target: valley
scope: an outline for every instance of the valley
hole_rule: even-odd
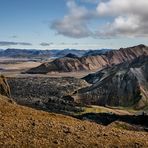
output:
[[[8,145],[16,147],[33,145],[31,146],[41,145],[41,147],[75,147],[79,145],[81,147],[105,147],[114,147],[117,145],[120,147],[147,147],[148,129],[148,79],[147,75],[148,65],[148,48],[145,46],[140,45],[132,47],[116,51],[108,51],[107,55],[111,55],[110,58],[110,63],[105,66],[92,69],[73,69],[73,67],[80,67],[75,62],[72,64],[71,59],[79,60],[84,58],[83,56],[78,58],[71,54],[69,54],[63,57],[64,63],[56,63],[59,65],[63,66],[71,64],[73,70],[71,71],[50,71],[49,65],[52,65],[55,60],[61,60],[61,58],[44,60],[39,59],[13,58],[4,57],[0,59],[0,71],[1,75],[0,82],[0,145],[7,147]],[[49,70],[47,73],[34,73],[26,72],[43,65]],[[104,53],[101,55],[88,55],[85,59],[95,59],[101,56],[105,56]],[[136,51],[134,55],[130,55],[131,49]],[[125,57],[116,57],[118,53],[120,56],[120,51]],[[93,65],[94,60],[90,60],[93,62],[87,61]],[[102,61],[98,61],[100,65],[102,65]],[[114,63],[111,64],[111,61],[118,61]],[[56,64],[56,68],[60,68]],[[39,71],[45,70],[41,68]]]
[[[37,66],[47,63],[47,59],[43,60],[35,58],[30,59],[26,58],[11,58],[5,57],[1,58],[0,63],[0,73],[6,76],[11,89],[12,98],[20,104],[42,109],[53,110],[54,107],[57,112],[64,111],[60,109],[67,105],[67,108],[72,110],[76,107],[81,108],[86,105],[92,106],[93,105],[97,105],[115,107],[130,107],[134,110],[142,110],[147,107],[148,102],[147,99],[148,94],[147,93],[148,88],[147,84],[147,66],[148,56],[147,58],[148,48],[144,45],[140,45],[123,49],[121,49],[116,51],[112,50],[100,53],[99,57],[110,55],[110,61],[115,61],[119,60],[116,64],[105,66],[105,68],[101,68],[90,70],[82,70],[65,72],[55,71],[51,71],[46,74],[39,73],[33,74],[25,72]],[[65,59],[65,64],[69,64],[69,60],[66,62],[67,58],[72,59],[78,58],[74,56],[73,51],[61,59]],[[89,52],[88,53],[86,58],[98,58],[98,55],[94,55],[93,56],[93,51]],[[61,57],[54,60],[49,58],[48,61],[49,65],[53,63],[56,60],[60,60]],[[84,57],[79,57],[80,60],[86,57],[86,52]],[[64,64],[60,63],[58,64],[62,66]],[[118,58],[115,57],[118,55]],[[137,51],[134,53],[133,51]],[[95,50],[94,54],[96,54]]]
[[[0,148],[148,148],[148,0],[0,0]]]

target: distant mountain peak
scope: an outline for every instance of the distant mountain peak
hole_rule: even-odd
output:
[[[73,58],[78,58],[78,56],[74,54],[70,53],[69,53],[64,57]]]

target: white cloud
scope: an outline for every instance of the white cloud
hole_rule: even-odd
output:
[[[32,43],[24,42],[20,42],[6,41],[0,41],[0,46],[8,46],[19,45],[28,46],[32,46]]]
[[[61,34],[67,36],[75,38],[78,38],[87,37],[91,35],[91,31],[89,29],[87,25],[90,19],[92,19],[92,18],[94,14],[87,9],[85,7],[76,5],[77,4],[73,1],[68,1],[67,4],[67,6],[69,10],[69,14],[64,16],[65,17],[61,20],[57,20],[52,23],[51,28],[56,30],[57,32],[57,34]]]
[[[90,0],[82,0],[80,1],[86,2],[90,2],[94,3],[94,2],[98,1],[98,4],[96,4],[96,9],[94,10],[90,10],[87,8],[83,6],[78,6],[75,2],[75,0],[68,0],[67,5],[69,12],[67,15],[65,15],[63,19],[54,21],[51,26],[52,29],[56,30],[56,33],[62,35],[74,38],[82,38],[90,36],[93,37],[103,38],[126,37],[148,37],[148,0]],[[98,28],[90,28],[88,24],[92,21],[95,21],[95,19],[101,19],[99,18],[107,20],[105,21],[107,22],[103,24],[103,27],[98,25]],[[93,32],[92,31],[92,30],[96,30],[97,31]]]
[[[144,0],[119,0],[111,0],[107,2],[100,2],[102,3],[98,4],[97,11],[99,15],[99,16],[103,17],[108,16],[113,16],[114,18],[113,22],[111,22],[107,25],[105,25],[104,29],[105,31],[103,32],[99,30],[98,31],[99,36],[104,36],[111,37],[118,36],[137,37],[148,37],[148,29],[147,31],[148,25],[148,1]]]
[[[144,15],[148,15],[148,1],[146,0],[110,0],[106,2],[102,2],[98,4],[97,9],[98,13],[101,15],[118,15],[129,14]]]

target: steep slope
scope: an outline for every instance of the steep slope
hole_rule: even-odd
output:
[[[48,147],[64,147],[79,147],[117,147],[115,146],[122,147],[148,147],[148,141],[147,143],[148,135],[146,132],[131,131],[120,129],[110,126],[106,127],[92,122],[78,120],[73,118],[61,115],[34,110],[30,108],[20,106],[16,104],[12,104],[7,102],[4,97],[0,96],[0,148],[11,147],[39,147],[43,148]]]
[[[142,55],[148,55],[148,47],[143,45],[139,45],[137,46],[131,47],[123,49],[116,50],[112,50],[107,52],[103,55],[90,56],[86,56],[79,58],[72,58],[66,57],[57,59],[49,63],[45,63],[37,67],[31,69],[26,72],[27,73],[35,74],[37,73],[41,73],[45,74],[49,72],[70,72],[74,71],[91,70],[98,70],[108,66],[117,64],[132,60]]]
[[[0,75],[0,94],[8,97],[11,97],[10,90],[10,88],[5,77],[2,75]]]
[[[131,62],[128,62],[114,66],[107,68],[104,69],[94,74],[91,74],[85,77],[84,79],[88,82],[92,84],[90,87],[87,87],[78,91],[78,93],[75,97],[75,98],[78,102],[82,102],[86,104],[111,105],[109,106],[133,106],[137,108],[138,109],[142,108],[148,105],[148,72],[148,56],[142,56],[138,58],[137,58]]]

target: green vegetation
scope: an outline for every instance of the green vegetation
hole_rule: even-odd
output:
[[[104,107],[103,106],[99,106],[91,105],[93,106],[89,106],[81,107],[81,111],[77,113],[76,114],[76,115],[80,115],[88,113],[107,113],[122,114],[135,114],[138,112],[132,108],[128,107],[112,107],[108,106]]]

